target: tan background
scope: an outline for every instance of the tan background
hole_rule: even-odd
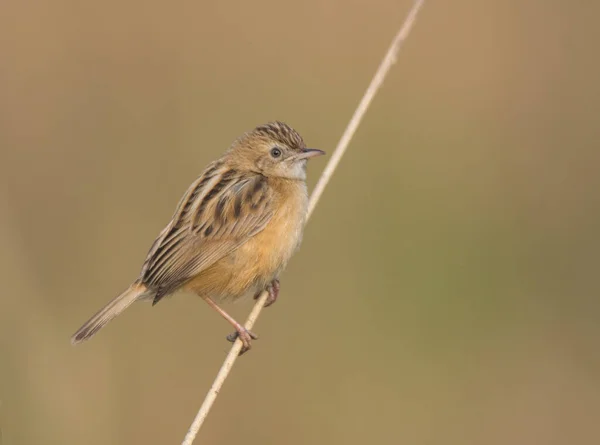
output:
[[[600,82],[598,2],[530,1],[429,2],[307,229],[304,245],[284,275],[279,304],[264,312],[255,330],[262,336],[251,353],[238,362],[202,432],[199,443],[222,444],[596,444],[600,443],[600,315],[598,271],[600,207],[599,190]],[[182,294],[157,306],[137,305],[88,343],[73,349],[68,338],[83,321],[136,277],[146,252],[191,180],[241,132],[274,118],[294,125],[311,145],[331,151],[411,2],[407,1],[182,2],[4,0],[0,5],[0,177],[0,262],[3,287],[0,298],[0,423],[5,444],[179,444],[226,352],[229,327],[198,298]],[[226,307],[242,319],[252,304],[247,301]],[[311,186],[326,162],[321,158],[310,165]]]

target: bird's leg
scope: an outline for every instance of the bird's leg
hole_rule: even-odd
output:
[[[235,328],[236,332],[228,336],[227,335],[227,340],[233,342],[239,337],[243,344],[242,350],[240,351],[240,355],[248,351],[251,347],[251,339],[259,339],[255,334],[248,330],[221,308],[211,299],[208,296],[203,299],[212,307]]]
[[[273,304],[277,300],[279,292],[280,287],[280,283],[278,279],[274,279],[266,288],[268,296],[263,307],[267,307]],[[228,341],[233,342],[241,335],[239,330],[236,326],[236,331],[226,337]],[[212,303],[217,310],[225,317],[229,320],[231,318],[226,313],[224,316],[224,311],[216,306],[216,304]],[[263,291],[259,291],[254,297],[255,300],[259,298]],[[247,332],[252,336],[253,334],[249,331],[242,327],[243,330]],[[243,350],[240,355],[248,350],[250,348],[248,345],[248,348]],[[255,336],[251,338],[257,338]]]
[[[266,288],[269,294],[265,302],[264,306],[265,308],[271,305],[277,301],[278,296],[280,288],[280,283],[278,279],[274,279]],[[254,295],[254,299],[258,299],[262,291]]]

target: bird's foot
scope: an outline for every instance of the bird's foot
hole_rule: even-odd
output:
[[[268,295],[264,305],[265,308],[268,307],[276,302],[278,298],[280,287],[280,283],[278,279],[274,279],[266,288]],[[254,299],[258,299],[262,292],[260,292],[255,295]]]
[[[236,331],[226,337],[228,341],[233,343],[239,338],[242,342],[243,345],[239,355],[241,355],[251,349],[251,340],[255,340],[258,339],[258,336],[247,329],[240,325],[240,326],[236,327]]]

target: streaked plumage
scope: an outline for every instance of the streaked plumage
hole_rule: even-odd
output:
[[[249,294],[256,295],[266,288],[271,294],[270,303],[277,298],[279,275],[301,241],[308,201],[305,172],[306,160],[324,152],[307,148],[301,136],[289,126],[281,122],[274,122],[258,127],[239,138],[221,158],[208,165],[202,174],[190,186],[180,201],[170,222],[161,232],[150,249],[138,279],[122,294],[114,299],[80,328],[72,338],[72,343],[78,343],[90,337],[109,321],[138,299],[151,299],[154,305],[164,297],[182,288],[194,291],[203,298],[233,324],[244,343],[244,350],[248,349],[253,336],[214,303],[213,299],[237,298]]]

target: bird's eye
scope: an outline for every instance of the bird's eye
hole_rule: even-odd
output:
[[[273,158],[278,158],[282,153],[281,149],[277,147],[275,147],[271,149],[270,153]]]

